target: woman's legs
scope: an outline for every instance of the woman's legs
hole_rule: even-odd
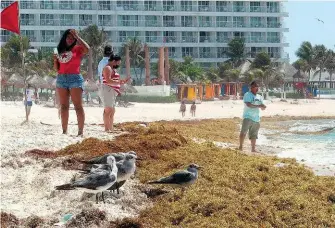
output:
[[[103,119],[104,121],[105,131],[107,131],[111,130],[111,123],[110,118],[112,111],[113,113],[113,108],[111,107],[105,107],[104,110]]]
[[[84,126],[85,116],[84,110],[82,104],[82,92],[83,92],[82,88],[71,88],[70,91],[71,98],[72,102],[73,102],[77,117],[78,125],[78,136],[82,135]]]
[[[68,122],[69,114],[69,98],[70,94],[68,89],[64,88],[57,88],[57,92],[59,96],[60,109],[62,126],[63,131],[63,135],[67,133]]]
[[[115,107],[111,108],[112,110],[109,117],[109,122],[110,130],[113,131],[114,129],[113,130],[114,117],[115,111]]]

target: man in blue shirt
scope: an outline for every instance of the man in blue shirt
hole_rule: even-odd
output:
[[[102,84],[102,75],[103,69],[108,63],[109,57],[113,54],[112,47],[110,45],[106,45],[104,48],[104,56],[100,62],[99,62],[98,66],[98,70],[99,80],[100,84]]]
[[[99,87],[99,105],[101,102],[101,91],[102,77],[103,68],[108,64],[109,57],[113,54],[112,47],[110,45],[106,45],[104,48],[104,56],[100,62],[99,61],[98,68],[98,73],[100,86]]]
[[[240,135],[240,144],[239,149],[241,150],[243,149],[243,145],[246,134],[249,132],[249,139],[251,140],[252,152],[256,152],[255,148],[256,142],[257,137],[258,139],[258,133],[260,126],[260,113],[259,109],[265,110],[267,108],[266,107],[263,103],[263,99],[261,95],[257,94],[258,90],[258,85],[256,81],[252,81],[250,85],[250,91],[246,93],[245,93],[243,98],[244,104],[243,121],[241,130]]]

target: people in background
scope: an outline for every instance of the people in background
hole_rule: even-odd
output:
[[[57,91],[59,95],[61,111],[61,118],[63,134],[67,134],[68,130],[69,106],[69,98],[71,97],[77,115],[78,127],[78,136],[83,136],[83,131],[85,119],[84,108],[83,110],[82,102],[83,84],[84,80],[80,72],[80,67],[81,61],[83,56],[88,53],[90,47],[78,34],[76,30],[72,29],[69,29],[64,32],[58,45],[57,50],[58,54],[54,54],[54,67],[58,72],[56,83]]]
[[[185,115],[186,110],[186,106],[185,101],[182,101],[180,106],[180,110],[178,110],[182,113],[182,117],[186,116]]]
[[[194,101],[191,106],[190,110],[192,117],[195,117],[196,110],[196,106],[195,101]]]
[[[33,104],[34,92],[34,87],[33,89],[32,85],[28,84],[27,86],[26,93],[26,98],[25,102],[26,110],[26,121],[29,121],[29,117],[31,112],[31,109]]]

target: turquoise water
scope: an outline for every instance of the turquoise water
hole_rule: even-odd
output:
[[[303,161],[307,164],[321,166],[330,166],[335,168],[335,120],[305,120],[303,121],[286,121],[279,123],[284,125],[289,126],[289,131],[284,133],[273,136],[267,138],[267,143],[280,149],[279,157],[284,157],[295,158],[299,161]],[[332,130],[322,134],[315,135],[297,134],[297,132],[316,132],[321,131],[328,128],[333,128]]]

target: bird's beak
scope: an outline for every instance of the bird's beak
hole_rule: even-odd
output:
[[[203,168],[202,166],[198,166],[199,171],[200,169],[204,169]]]
[[[138,158],[140,157],[136,158],[136,160],[145,160],[142,158]]]

